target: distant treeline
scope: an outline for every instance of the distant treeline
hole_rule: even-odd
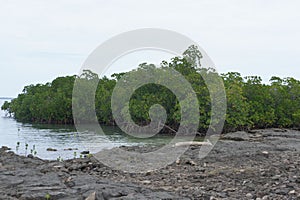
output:
[[[203,75],[210,76],[218,76],[222,78],[226,90],[227,108],[226,118],[224,128],[224,132],[239,130],[244,130],[256,128],[281,127],[288,128],[300,128],[300,82],[292,78],[286,78],[272,77],[269,84],[262,83],[262,79],[257,76],[242,77],[240,73],[234,72],[218,75],[214,70],[210,69],[196,67],[195,62],[200,60],[202,57],[201,53],[193,46],[184,52],[183,57],[175,57],[169,62],[163,61],[161,65],[161,69],[168,68],[174,69],[182,74],[191,84],[198,98],[200,114],[198,132],[205,132],[210,124],[211,116],[211,106],[210,93],[203,79]],[[10,102],[5,102],[1,109],[6,111],[19,121],[23,122],[69,124],[74,123],[72,108],[72,94],[75,80],[79,79],[87,88],[90,82],[96,81],[99,83],[95,95],[95,110],[98,122],[102,124],[111,125],[115,125],[115,121],[112,114],[111,105],[111,98],[113,90],[118,81],[124,81],[127,73],[113,74],[111,78],[104,77],[99,79],[98,75],[86,69],[81,76],[75,76],[59,77],[50,83],[33,85],[26,86],[21,94]],[[167,113],[166,125],[176,130],[180,124],[181,118],[180,106],[177,98],[168,88],[157,84],[147,84],[137,89],[132,96],[129,103],[129,108],[132,120],[139,125],[144,125],[150,123],[149,111],[150,107],[155,104],[159,104],[163,106]],[[139,66],[136,72],[145,72],[153,70],[156,66],[144,63]],[[76,112],[82,112],[83,119],[86,112],[84,105],[81,110]],[[88,119],[81,123],[88,123]],[[123,108],[119,108],[121,113]],[[80,103],[80,100],[74,102]]]

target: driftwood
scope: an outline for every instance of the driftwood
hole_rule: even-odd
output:
[[[199,142],[195,141],[181,142],[174,143],[176,144],[174,145],[175,147],[184,146],[200,146],[204,145],[207,146],[211,146],[212,144],[209,140],[206,142]]]

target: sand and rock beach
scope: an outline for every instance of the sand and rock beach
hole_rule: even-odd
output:
[[[99,200],[106,199],[210,199],[254,199],[258,200],[275,199],[300,199],[300,131],[283,129],[265,129],[263,130],[253,130],[249,132],[243,132],[229,133],[222,136],[213,149],[205,158],[199,159],[200,146],[192,146],[175,162],[161,169],[145,173],[132,173],[114,170],[102,164],[93,157],[68,160],[62,162],[42,160],[30,155],[26,157],[15,154],[5,147],[0,148],[0,199],[6,200],[19,199],[65,199]],[[149,146],[135,147],[119,147],[127,150],[145,152],[157,147]]]

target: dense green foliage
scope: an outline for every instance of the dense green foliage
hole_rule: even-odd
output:
[[[24,87],[23,92],[16,98],[11,101],[11,103],[5,102],[1,109],[6,110],[9,114],[13,114],[16,119],[20,121],[26,122],[49,123],[72,123],[72,90],[75,76],[68,76],[66,77],[60,77],[56,79],[50,83],[43,84],[31,85]]]
[[[242,77],[240,73],[231,72],[221,75],[226,90],[227,106],[227,111],[224,131],[230,131],[257,128],[275,127],[300,128],[300,81],[290,78],[286,78],[272,77],[269,84],[262,83],[262,79],[256,76]],[[1,109],[6,111],[11,114],[18,120],[24,122],[47,123],[57,123],[70,124],[74,123],[72,111],[72,94],[74,82],[76,79],[81,81],[81,87],[86,94],[83,93],[81,98],[73,99],[73,103],[84,104],[91,101],[82,102],[85,96],[91,91],[90,87],[95,81],[99,84],[96,89],[95,100],[95,109],[98,122],[102,124],[114,125],[115,121],[112,114],[111,105],[111,98],[115,85],[120,81],[126,80],[126,73],[113,74],[111,78],[103,77],[99,79],[98,75],[86,69],[80,77],[75,76],[59,77],[50,83],[33,85],[26,86],[21,94],[10,102],[5,102]],[[132,119],[137,124],[144,125],[150,122],[149,110],[152,105],[159,104],[163,106],[167,113],[166,125],[176,130],[180,124],[181,118],[180,107],[178,99],[168,88],[158,84],[146,84],[135,91],[132,96],[129,103],[129,108]],[[202,76],[220,76],[211,69],[195,67],[202,57],[200,53],[191,48],[185,52],[184,57],[175,57],[169,62],[163,61],[161,65],[162,69],[167,68],[171,68],[181,73],[191,84],[198,98],[200,118],[194,120],[199,121],[198,132],[204,132],[209,127],[211,116],[211,109],[210,94]],[[143,62],[135,72],[140,73],[155,69],[155,66]],[[80,111],[83,119],[87,111],[84,105]],[[88,123],[90,119],[86,119],[81,123]],[[94,108],[92,106],[87,109]]]

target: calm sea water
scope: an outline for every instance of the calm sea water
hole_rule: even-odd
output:
[[[102,127],[105,135],[98,133],[89,131],[77,132],[74,126],[58,125],[48,125],[26,124],[18,122],[12,118],[6,117],[4,112],[0,111],[0,146],[8,146],[15,152],[22,155],[29,154],[34,145],[38,157],[52,160],[60,157],[64,159],[69,159],[74,157],[74,153],[75,151],[78,158],[81,151],[90,151],[91,153],[95,153],[103,149],[107,149],[124,145],[130,146],[128,145],[162,144],[169,142],[172,138],[168,136],[160,136],[144,139],[133,138],[123,133],[116,127]],[[47,148],[54,148],[58,150],[55,152],[51,152],[47,151]],[[5,101],[0,99],[0,105],[2,105]],[[17,151],[17,142],[21,143]],[[76,150],[65,150],[69,148],[78,149]],[[28,144],[28,148],[26,152],[25,144]]]

